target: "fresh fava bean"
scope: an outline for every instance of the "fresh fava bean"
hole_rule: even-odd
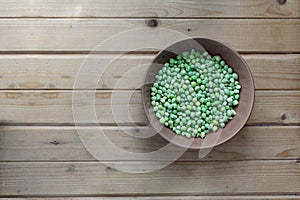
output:
[[[210,132],[216,132],[220,128],[224,128],[229,121],[233,118],[236,113],[234,109],[239,103],[241,86],[238,80],[238,75],[226,62],[220,55],[211,55],[207,52],[201,53],[192,49],[191,51],[185,51],[168,61],[158,73],[155,77],[155,82],[151,89],[151,104],[158,120],[161,124],[171,129],[175,134],[184,136],[188,138],[197,137],[203,138]]]

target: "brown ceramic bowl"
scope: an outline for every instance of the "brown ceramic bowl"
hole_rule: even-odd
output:
[[[145,83],[142,88],[142,101],[145,112],[151,126],[164,138],[168,141],[176,145],[187,148],[196,149],[201,149],[210,148],[221,144],[227,141],[237,134],[245,124],[250,116],[254,102],[254,82],[250,71],[245,61],[235,50],[220,42],[205,38],[192,38],[180,41],[179,41],[163,50],[157,55],[150,66],[145,79]],[[189,139],[183,136],[177,135],[169,128],[161,125],[155,115],[151,101],[150,90],[155,80],[155,76],[158,72],[169,59],[176,57],[176,55],[180,54],[184,51],[190,51],[192,48],[200,52],[208,51],[212,55],[220,55],[226,62],[239,76],[239,81],[242,87],[240,93],[239,105],[235,108],[236,114],[230,122],[228,122],[224,128],[219,128],[217,132],[209,132],[204,139],[198,138],[193,138]]]

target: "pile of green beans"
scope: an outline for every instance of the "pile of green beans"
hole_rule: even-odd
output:
[[[190,52],[186,51],[169,60],[156,75],[154,84],[151,88],[151,98],[154,112],[160,123],[169,128],[178,135],[184,136],[188,138],[195,137],[199,137],[203,138],[211,131],[216,132],[221,127],[225,127],[226,123],[231,120],[236,113],[233,108],[239,103],[239,97],[241,86],[238,81],[238,74],[233,72],[233,69],[227,65],[225,61],[218,55],[212,56],[207,52],[201,53],[192,49]]]

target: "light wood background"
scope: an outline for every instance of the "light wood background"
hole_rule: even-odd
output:
[[[214,199],[218,200],[253,199],[258,200],[300,199],[300,20],[300,0],[294,0],[143,0],[76,0],[14,1],[0,0],[0,197],[13,200],[38,199],[51,199],[55,200],[68,199],[80,200],[95,199],[103,200],[112,199],[136,200],[197,199]],[[254,110],[247,124],[238,135],[231,140],[216,148],[203,159],[199,161],[197,151],[189,150],[180,159],[164,169],[155,172],[143,174],[130,174],[117,171],[97,162],[81,143],[74,124],[72,109],[72,95],[75,76],[85,58],[94,47],[111,35],[134,28],[144,28],[151,29],[155,35],[161,27],[175,30],[191,36],[201,36],[220,40],[236,49],[248,63],[254,77],[256,88],[256,94]],[[141,49],[121,57],[112,63],[97,86],[96,99],[96,111],[99,121],[79,121],[80,129],[91,131],[91,135],[96,134],[96,127],[100,123],[104,133],[118,146],[132,152],[152,152],[168,143],[157,135],[147,139],[133,138],[123,134],[117,124],[132,134],[145,133],[153,134],[153,129],[147,126],[147,121],[142,109],[140,89],[147,67],[128,75],[122,85],[114,86],[126,71],[133,69],[136,65],[149,63],[157,53],[155,49]],[[100,67],[119,50],[108,47],[97,53],[96,57],[104,62],[97,63]],[[120,112],[117,120],[113,118],[110,102],[113,94],[118,97]],[[134,42],[145,35],[135,34],[127,42],[120,44],[120,49],[125,50]],[[88,91],[94,86],[90,79],[91,74],[87,74],[80,92]],[[152,41],[153,45],[166,44],[165,40],[158,37]],[[80,106],[87,109],[93,109],[83,102]],[[105,151],[104,144],[99,144],[98,149]],[[126,166],[128,161],[120,159],[119,162]],[[128,114],[126,103],[130,102]]]

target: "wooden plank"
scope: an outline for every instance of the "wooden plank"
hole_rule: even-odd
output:
[[[300,164],[295,161],[283,161],[246,161],[224,162],[176,162],[161,170],[149,173],[134,174],[117,171],[100,163],[96,162],[83,163],[79,162],[63,162],[59,163],[47,162],[16,162],[0,163],[0,190],[2,196],[11,195],[29,196],[36,195],[40,196],[45,195],[128,195],[134,194],[153,195],[166,194],[195,195],[218,194],[230,195],[253,194],[298,194],[300,181]],[[127,167],[131,167],[134,163],[137,167],[139,163],[121,162],[122,166]]]
[[[254,78],[255,84],[256,89],[300,89],[300,72],[299,68],[300,64],[300,57],[297,55],[244,55],[243,57],[248,64],[252,72]]]
[[[81,141],[75,127],[29,127],[19,126],[21,127],[1,127],[0,132],[0,161],[72,161],[96,161],[94,157],[86,150]],[[205,158],[201,159],[210,161],[223,160],[227,161],[231,160],[258,159],[295,159],[300,158],[300,147],[299,140],[300,126],[283,126],[261,127],[246,126],[242,131],[229,141],[222,145],[213,149]],[[102,132],[98,129],[93,127],[81,127],[78,129],[88,131],[90,137],[94,137],[100,134],[105,134],[118,147],[127,151],[134,152],[149,152],[157,150],[168,144],[167,142],[158,135],[144,139],[134,137],[126,134],[135,135],[154,135],[155,131],[149,127],[140,127],[136,126],[130,127],[109,127],[105,126],[101,128]],[[181,155],[180,161],[199,161],[198,151],[190,150]],[[103,152],[106,151],[105,145],[100,140],[96,150]]]
[[[74,124],[72,109],[72,91],[56,90],[42,90],[38,91],[34,90],[6,90],[0,92],[0,118],[2,124],[31,123],[51,123]],[[145,124],[147,122],[142,105],[140,91],[108,90],[104,90],[95,92],[95,104],[98,120],[95,120],[90,117],[80,119],[79,124],[84,123],[103,123],[107,124],[134,123]],[[248,124],[259,124],[263,123],[280,124],[299,124],[300,120],[299,99],[300,95],[300,91],[256,91],[255,105],[251,116],[249,120]],[[89,111],[94,112],[93,105],[90,101],[94,95],[93,91],[76,91],[74,108],[83,110],[80,111]],[[87,98],[88,94],[92,97]]]
[[[299,124],[300,120],[300,111],[299,106],[300,100],[299,102],[300,93],[297,91],[284,91],[276,93],[275,91],[271,92],[264,91],[260,92],[256,92],[255,100],[255,104],[253,110],[253,112],[249,120],[249,124],[258,124],[262,122],[271,123],[295,123]],[[286,97],[286,95],[291,95],[290,97]],[[273,116],[270,119],[269,116]]]
[[[20,54],[16,55],[0,55],[0,89],[72,89],[75,81],[76,74],[79,70],[81,65],[88,56],[84,54],[74,55],[66,54],[68,55],[25,55]],[[273,54],[269,55],[253,54],[242,54],[252,71],[255,83],[256,89],[300,89],[300,73],[299,69],[300,61],[300,54]],[[142,85],[148,69],[147,64],[151,63],[155,56],[154,54],[146,55],[132,55],[124,55],[109,65],[101,77],[97,86],[98,89],[134,89]],[[109,54],[101,54],[91,61],[95,67],[106,67],[105,63],[114,58],[114,56]],[[91,81],[91,77],[95,76],[93,72],[82,75],[84,76],[81,89],[87,89],[95,87]]]
[[[300,21],[296,19],[290,19],[286,20],[278,19],[264,19],[260,20],[252,19],[243,20],[237,19],[163,19],[152,21],[147,18],[145,19],[33,19],[21,19],[17,20],[11,19],[4,19],[0,20],[0,42],[1,44],[0,51],[58,51],[88,51],[92,50],[99,44],[110,37],[109,42],[102,46],[101,50],[110,51],[131,51],[141,47],[146,48],[156,48],[165,47],[174,42],[183,38],[183,34],[190,36],[198,36],[216,39],[228,44],[239,51],[248,52],[300,52]],[[122,35],[127,35],[122,39],[116,39],[113,35],[118,34],[123,31],[128,31]],[[142,32],[132,31],[138,28],[145,28]],[[168,29],[179,33],[165,31]],[[177,33],[180,37],[176,37]]]
[[[295,0],[290,0],[284,5],[280,5],[277,1],[267,0],[262,1],[260,0],[229,0],[225,1],[219,0],[212,1],[206,0],[199,1],[195,0],[183,1],[177,0],[173,1],[165,0],[157,0],[153,1],[141,0],[137,1],[129,0],[120,0],[112,2],[104,0],[97,0],[99,1],[89,0],[85,1],[81,0],[65,1],[51,0],[43,1],[35,0],[30,2],[23,0],[16,2],[12,1],[2,0],[0,3],[0,17],[176,17],[234,17],[257,18],[261,17],[266,18],[271,18],[275,17],[282,18],[300,17],[300,13],[299,9],[300,5],[299,1]]]
[[[266,196],[268,195],[248,196],[217,196],[212,196],[162,196],[138,197],[134,196],[128,197],[62,197],[40,198],[1,198],[4,200],[57,200],[112,200],[110,199],[119,200],[284,200],[288,199],[289,200],[293,200],[300,199],[299,195],[272,195]]]

